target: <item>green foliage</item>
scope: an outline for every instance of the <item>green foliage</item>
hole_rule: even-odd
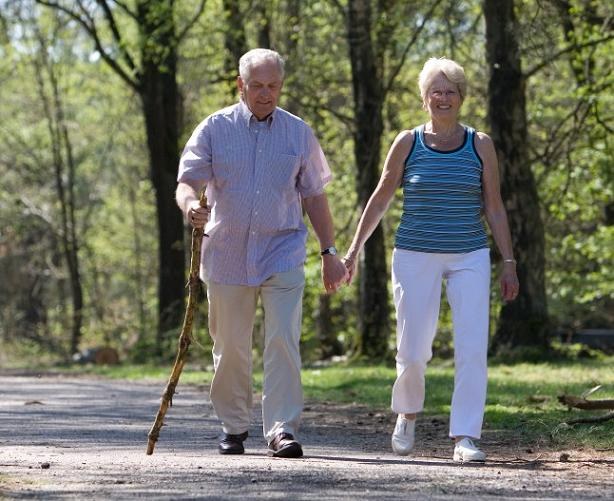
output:
[[[60,244],[59,205],[53,178],[52,149],[34,72],[42,54],[36,32],[48,43],[47,54],[55,69],[77,167],[74,188],[85,306],[83,347],[111,343],[124,357],[145,361],[153,350],[157,305],[157,232],[140,103],[101,59],[88,35],[61,13],[20,0],[2,11],[0,22],[0,80],[3,96],[0,115],[0,340],[19,343],[27,335],[31,343],[64,359],[70,325],[70,292]],[[565,31],[553,2],[517,1],[524,72],[541,67],[525,82],[531,158],[546,226],[548,303],[555,325],[567,328],[614,326],[614,258],[612,145],[611,140],[614,73],[611,64],[612,40],[596,43],[610,32],[595,21],[606,16],[606,4],[572,0],[572,31]],[[311,124],[323,147],[335,176],[328,190],[340,251],[347,249],[360,215],[357,205],[352,116],[352,89],[345,18],[335,2],[311,0],[300,3],[298,18],[291,13],[288,0],[276,0],[257,12],[259,3],[238,1],[245,22],[242,27],[249,48],[256,46],[268,15],[271,45],[289,59],[282,104]],[[461,120],[485,131],[487,87],[480,1],[463,2],[443,1],[408,54],[389,92],[384,109],[385,130],[382,139],[382,159],[398,131],[411,128],[426,120],[415,81],[425,59],[449,55],[464,65],[470,85]],[[237,100],[227,71],[222,1],[207,1],[202,14],[177,46],[182,103],[180,147],[206,115]],[[330,299],[327,333],[322,331],[319,245],[312,234],[308,242],[302,347],[305,361],[317,360],[326,354],[323,339],[335,339],[350,356],[356,346],[358,317],[356,285],[343,289]],[[378,18],[375,31],[389,60],[382,73],[389,76],[417,25],[415,10],[425,7],[417,2],[404,2],[402,16]],[[123,37],[120,45],[104,23],[99,23],[101,40],[111,55],[129,51],[138,65],[141,43],[149,44],[151,58],[159,61],[170,47],[159,47],[153,38],[143,42],[132,18],[114,4],[114,17]],[[156,2],[147,17],[163,34],[172,20],[180,34],[196,13],[200,2],[192,0]],[[452,336],[450,314],[444,299],[434,350],[449,357]],[[383,222],[389,255],[401,211],[400,190]],[[200,343],[210,349],[204,304],[195,325]],[[498,316],[497,270],[493,270],[492,319]],[[574,349],[560,346],[554,353],[572,357]],[[173,355],[175,334],[170,335],[169,358]],[[49,92],[48,74],[42,82]],[[560,52],[574,43],[577,49]],[[522,354],[537,359],[543,354]]]

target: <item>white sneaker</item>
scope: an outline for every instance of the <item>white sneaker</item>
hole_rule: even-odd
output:
[[[465,437],[455,444],[453,460],[457,462],[484,462],[486,458],[486,454],[477,447],[470,438]]]
[[[392,435],[391,442],[393,451],[398,455],[404,456],[408,455],[413,448],[414,444],[415,424],[417,419],[406,419],[403,414],[399,414],[396,423],[394,431]]]

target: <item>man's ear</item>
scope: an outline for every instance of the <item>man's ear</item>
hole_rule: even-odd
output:
[[[241,77],[242,76],[237,76],[236,82],[237,86],[238,89],[241,96],[243,95],[243,91],[244,83]]]

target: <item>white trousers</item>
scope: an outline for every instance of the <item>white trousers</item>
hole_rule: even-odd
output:
[[[427,363],[432,357],[432,345],[436,332],[440,306],[442,280],[446,280],[447,298],[451,308],[454,333],[454,353],[455,369],[454,390],[452,398],[449,435],[480,438],[487,390],[487,359],[489,308],[490,266],[489,249],[481,249],[470,253],[456,254],[426,253],[394,249],[392,261],[392,277],[394,301],[397,315],[397,352],[396,359],[397,377],[392,390],[392,410],[397,413],[416,413],[423,410],[425,394],[425,372]]]
[[[211,401],[225,433],[238,434],[249,430],[252,404],[252,335],[258,299],[260,295],[264,312],[264,372],[262,402],[263,434],[268,443],[277,433],[285,432],[297,434],[303,403],[300,369],[301,365],[299,346],[302,316],[302,298],[305,280],[302,268],[275,274],[258,287],[227,285],[212,282],[208,283],[209,319],[209,331],[214,341],[213,356],[215,373],[212,381],[210,395]]]

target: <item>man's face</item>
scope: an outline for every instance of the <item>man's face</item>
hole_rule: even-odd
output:
[[[237,77],[237,84],[242,97],[250,110],[254,114],[258,120],[262,120],[272,113],[276,107],[281,93],[283,82],[279,69],[276,63],[271,61],[265,61],[252,67],[250,73],[248,81],[243,81],[242,77]]]

